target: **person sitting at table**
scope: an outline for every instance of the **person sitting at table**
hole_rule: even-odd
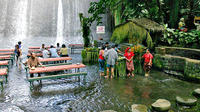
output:
[[[33,70],[40,65],[43,67],[38,58],[37,58],[35,53],[31,53],[31,55],[27,62],[28,68],[32,70]],[[39,78],[41,76],[39,72],[38,74]],[[30,77],[33,77],[33,74],[30,74]]]
[[[45,44],[42,44],[42,47],[40,49],[41,51],[45,50]]]
[[[61,48],[60,49],[60,45],[61,44],[57,43],[57,47],[56,48],[57,52],[59,52]]]
[[[62,44],[62,48],[61,48],[59,53],[61,57],[68,57],[67,49],[65,44]]]
[[[49,50],[50,52],[50,56],[51,58],[55,58],[59,57],[57,53],[56,47],[55,49],[53,45],[51,45]]]
[[[49,58],[49,51],[47,49],[49,48],[45,48],[42,52],[43,59],[44,58]]]

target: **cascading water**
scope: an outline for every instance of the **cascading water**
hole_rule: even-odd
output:
[[[20,0],[16,2],[14,2],[13,9],[13,16],[11,25],[13,26],[12,29],[15,33],[11,35],[12,37],[11,36],[12,41],[11,41],[13,45],[10,47],[13,47],[18,41],[22,41],[23,44],[23,40],[26,39],[27,35],[28,28],[27,25],[27,16],[28,0]],[[30,96],[29,98],[30,91],[26,89],[28,86],[28,85],[24,79],[25,79],[25,76],[22,76],[18,74],[18,71],[14,68],[10,70],[16,73],[12,74],[12,77],[9,77],[8,80],[9,87],[7,88],[9,89],[7,99],[5,100],[13,102],[11,103],[14,104],[18,106],[23,105],[28,103],[26,102],[30,102]],[[23,85],[20,84],[24,83],[23,84]]]
[[[16,5],[17,5],[15,11],[16,11],[15,15],[16,13],[16,20],[14,24],[16,25],[14,26],[16,31],[15,30],[15,34],[14,36],[16,40],[15,42],[17,42],[17,41],[25,39],[27,36],[27,27],[28,29],[27,24],[27,12],[28,4],[28,0],[22,0],[18,1]]]
[[[63,43],[63,34],[64,23],[63,19],[64,21],[63,14],[63,7],[62,0],[59,0],[58,7],[57,22],[57,32],[56,43]]]

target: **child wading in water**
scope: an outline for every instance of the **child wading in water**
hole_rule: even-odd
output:
[[[144,58],[144,67],[143,67],[145,72],[145,76],[148,77],[152,66],[152,62],[153,56],[150,52],[148,48],[146,51],[146,53],[141,57]]]
[[[126,59],[126,66],[127,72],[127,76],[133,76],[135,75],[131,73],[135,70],[134,69],[133,60],[134,54],[131,50],[129,46],[125,51],[125,54],[124,55]]]

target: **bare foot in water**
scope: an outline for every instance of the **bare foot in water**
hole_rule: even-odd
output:
[[[100,76],[104,76],[104,73],[100,73]]]
[[[109,78],[109,76],[105,76],[105,78]]]
[[[132,74],[132,78],[133,77],[136,75]]]
[[[113,76],[111,74],[111,79],[113,79]]]

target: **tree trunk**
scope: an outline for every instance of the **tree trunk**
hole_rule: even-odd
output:
[[[170,24],[170,27],[173,28],[177,28],[178,24],[178,19],[179,5],[179,0],[169,0],[171,1],[170,4],[170,22],[169,20]]]

